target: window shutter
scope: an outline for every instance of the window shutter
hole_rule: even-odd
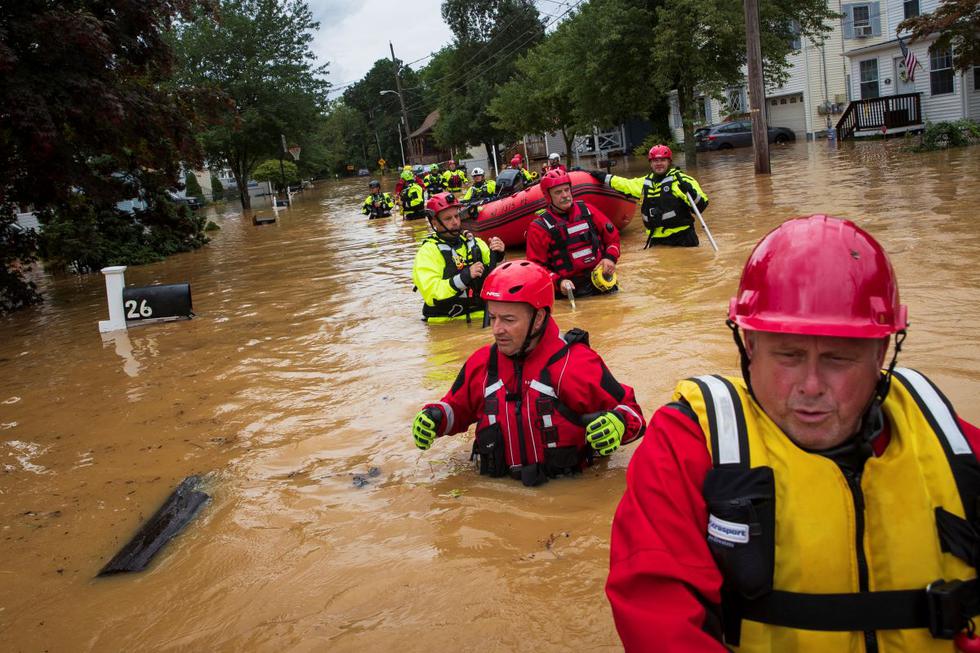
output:
[[[869,3],[869,13],[872,29],[872,36],[881,36],[881,25],[880,2]]]
[[[844,39],[854,39],[854,29],[853,25],[854,21],[853,12],[853,5],[842,5],[843,13],[843,23]]]

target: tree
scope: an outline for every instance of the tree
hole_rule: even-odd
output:
[[[204,199],[204,192],[195,174],[191,171],[187,171],[185,175],[184,182],[186,195],[199,198]]]
[[[48,228],[53,221],[69,224],[79,216],[74,211],[114,211],[116,202],[142,195],[150,196],[179,183],[180,162],[201,163],[201,153],[193,137],[202,93],[192,88],[175,89],[168,84],[174,60],[165,35],[175,22],[209,10],[207,0],[78,0],[71,2],[31,2],[0,0],[0,161],[0,204],[3,216],[10,216],[14,205],[35,209],[42,224],[42,246],[59,232]],[[34,241],[11,225],[1,219],[4,251],[0,311],[31,301],[35,294],[13,263],[27,268],[33,257]],[[181,234],[195,225],[186,217],[171,221],[165,201],[148,203],[144,219]],[[141,218],[133,214],[119,214],[116,218],[133,226]],[[90,242],[52,243],[84,251]],[[112,239],[113,233],[92,234],[93,238]],[[193,239],[183,242],[186,247],[196,246]],[[124,246],[116,242],[125,261]]]
[[[980,3],[976,0],[942,0],[934,12],[922,14],[905,20],[898,25],[898,31],[911,30],[910,42],[927,39],[938,32],[938,37],[930,48],[952,48],[954,69],[963,73],[972,66],[980,66]]]
[[[557,131],[562,134],[567,153],[572,151],[572,143],[577,131],[584,125],[576,125],[573,97],[575,84],[574,78],[567,74],[567,61],[561,57],[566,43],[560,30],[520,58],[516,65],[517,71],[513,79],[500,87],[495,98],[490,102],[489,113],[496,118],[494,126],[513,134],[542,133]]]
[[[360,113],[365,123],[364,143],[360,145],[371,153],[372,162],[381,157],[389,161],[400,161],[402,145],[399,141],[399,125],[402,121],[399,99],[395,93],[380,94],[383,90],[395,90],[396,63],[386,58],[376,61],[369,72],[359,81],[348,88],[343,95],[344,104]],[[403,97],[408,109],[410,125],[417,128],[435,105],[435,98],[423,93],[422,80],[419,73],[404,66],[399,59],[397,64],[401,80]],[[408,137],[403,125],[401,129],[402,138]]]
[[[219,179],[216,175],[212,174],[211,177],[212,199],[217,200],[221,195],[224,191],[224,187]]]
[[[339,100],[330,105],[328,114],[316,133],[315,140],[326,152],[326,169],[338,174],[345,174],[348,164],[356,168],[370,167],[366,144],[367,123],[359,112]]]
[[[269,159],[261,163],[252,171],[251,178],[260,182],[271,182],[279,188],[283,188],[283,178],[285,175],[285,184],[295,183],[300,181],[299,170],[295,162],[275,159]]]
[[[227,109],[218,121],[200,134],[200,140],[210,160],[229,166],[238,185],[243,208],[251,207],[247,190],[248,175],[260,160],[281,154],[281,135],[307,149],[309,134],[314,132],[326,103],[326,66],[315,67],[311,43],[318,26],[305,0],[220,0],[220,21],[207,20],[205,16],[178,28],[175,41],[180,63],[178,78],[181,84],[214,88],[229,100]]]
[[[435,129],[436,139],[446,147],[460,147],[485,143],[491,156],[490,144],[518,134],[509,134],[495,126],[488,108],[496,93],[497,86],[507,82],[513,75],[517,58],[544,38],[544,26],[532,0],[444,0],[441,13],[455,36],[454,46],[438,53],[429,64],[440,72],[439,76],[428,75],[427,86],[437,95],[440,120]]]

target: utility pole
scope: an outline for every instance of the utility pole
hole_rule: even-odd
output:
[[[766,106],[762,64],[758,0],[744,0],[746,30],[748,79],[750,99],[753,144],[755,156],[755,174],[771,174],[767,123],[765,110]]]
[[[393,44],[389,41],[391,56],[395,69],[395,78],[397,94],[399,98],[401,108],[402,116],[406,131],[406,137],[408,139],[409,158],[414,160],[415,156],[414,146],[411,140],[410,135],[412,131],[410,127],[399,74],[400,68],[395,56],[393,48]]]

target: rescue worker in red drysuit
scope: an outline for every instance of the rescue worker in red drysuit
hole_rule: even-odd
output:
[[[556,152],[552,152],[549,156],[546,166],[547,168],[545,172],[556,169],[560,170],[562,172],[566,172],[567,170],[564,164],[561,163],[560,155]]]
[[[728,317],[742,361],[742,379],[703,375],[679,382],[671,403],[658,410],[627,471],[627,487],[614,518],[607,592],[619,634],[627,651],[689,652],[737,650],[778,653],[971,651],[980,649],[968,618],[980,612],[977,581],[980,430],[956,416],[950,403],[922,373],[894,366],[907,328],[907,308],[900,303],[895,274],[881,245],[851,222],[818,215],[788,221],[763,238],[749,257]],[[896,343],[890,363],[883,369],[892,333]]]
[[[541,179],[540,186],[549,203],[529,225],[526,240],[527,258],[542,265],[552,272],[556,291],[561,297],[571,290],[576,297],[614,291],[618,288],[613,284],[598,288],[592,280],[593,271],[598,267],[605,280],[614,280],[620,251],[620,234],[608,217],[596,208],[582,201],[574,201],[569,174],[552,169]]]
[[[588,334],[575,328],[562,337],[551,315],[554,299],[550,274],[543,268],[525,259],[501,264],[486,279],[481,294],[487,303],[495,344],[482,347],[469,357],[444,399],[426,405],[413,421],[413,436],[417,447],[426,451],[437,437],[466,432],[472,424],[477,423],[473,454],[479,461],[480,473],[496,477],[508,475],[532,487],[558,476],[574,474],[591,464],[595,455],[607,456],[624,444],[641,437],[645,423],[631,387],[620,384],[588,343]]]

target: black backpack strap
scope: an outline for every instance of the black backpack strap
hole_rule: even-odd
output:
[[[714,467],[735,467],[749,469],[749,449],[746,423],[741,398],[733,384],[720,375],[706,375],[689,379],[699,387],[704,398],[709,425],[713,463]]]
[[[928,628],[933,637],[950,639],[964,628],[968,618],[980,613],[980,605],[977,579],[967,581],[936,581],[925,589],[865,592],[837,594],[807,594],[775,590],[758,599],[752,600],[742,599],[741,606],[743,618],[778,626],[819,631],[863,631]]]

